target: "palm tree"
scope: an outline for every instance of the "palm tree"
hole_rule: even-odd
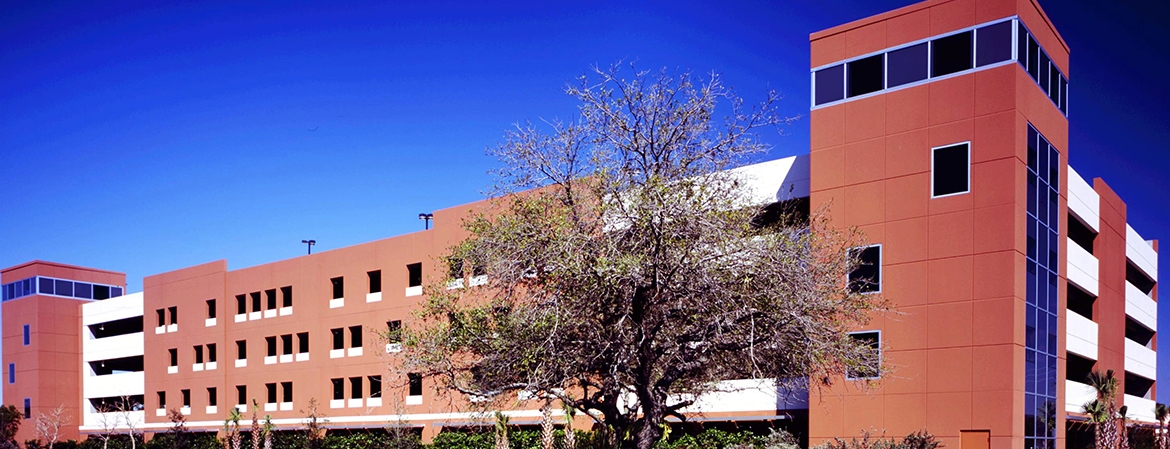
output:
[[[567,449],[575,449],[576,446],[575,441],[575,430],[573,427],[573,420],[576,410],[570,405],[562,403],[562,408],[563,406],[565,420],[564,433],[564,447]],[[1158,448],[1161,449],[1167,449],[1165,448]]]
[[[1094,427],[1096,449],[1117,449],[1119,431],[1117,425],[1117,407],[1114,400],[1116,396],[1119,384],[1113,370],[1108,370],[1103,374],[1098,371],[1091,372],[1088,377],[1088,383],[1097,392],[1097,398],[1083,406],[1083,411],[1087,414]]]
[[[1120,428],[1119,433],[1119,449],[1130,449],[1129,443],[1127,422],[1128,420],[1126,414],[1127,414],[1128,406],[1123,406],[1119,409],[1117,422],[1118,422]]]
[[[1156,403],[1154,410],[1155,418],[1159,425],[1156,441],[1156,445],[1157,449],[1167,449],[1166,422],[1169,415],[1170,417],[1170,407],[1161,403]]]
[[[508,425],[509,421],[508,417],[501,412],[497,411],[495,414],[496,421],[495,422],[495,449],[509,449],[508,430]]]

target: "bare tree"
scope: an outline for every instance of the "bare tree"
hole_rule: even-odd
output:
[[[52,449],[60,436],[62,427],[66,425],[70,422],[71,418],[66,412],[63,404],[47,412],[40,412],[34,419],[35,434],[47,445],[48,449]]]
[[[110,441],[117,432],[119,428],[120,416],[118,407],[102,403],[97,409],[98,413],[97,422],[102,431],[90,438],[97,437],[102,443],[102,449],[107,449]]]
[[[124,395],[120,397],[118,408],[118,413],[124,422],[126,430],[130,440],[131,449],[136,449],[137,439],[137,426],[140,424],[133,413],[142,409],[143,405],[132,396],[128,395]]]
[[[328,421],[323,417],[326,416],[318,410],[318,401],[314,398],[309,398],[307,409],[300,412],[306,415],[306,424],[305,433],[308,449],[320,449],[324,444],[324,438],[323,427]]]
[[[548,394],[595,420],[615,443],[627,448],[650,449],[662,436],[667,417],[686,419],[685,409],[700,395],[716,390],[721,380],[763,378],[820,388],[843,378],[847,372],[875,372],[880,365],[874,348],[847,335],[886,305],[879,295],[861,295],[846,280],[858,263],[850,250],[863,242],[854,231],[837,229],[821,214],[772,214],[785,205],[758,199],[732,168],[768,150],[756,132],[791,122],[775,113],[776,93],[769,93],[761,104],[749,108],[713,75],[701,78],[664,71],[623,74],[617,66],[583,77],[566,92],[580,101],[580,118],[570,122],[548,121],[549,134],[531,125],[517,126],[493,152],[502,163],[496,195],[483,212],[464,221],[470,237],[454,246],[446,258],[453,276],[427,286],[428,298],[404,336],[406,369],[431,377],[444,389],[491,398],[512,390]],[[447,279],[486,275],[486,285],[473,288],[448,287]]]

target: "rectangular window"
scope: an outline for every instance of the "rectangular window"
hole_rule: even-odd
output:
[[[287,355],[291,355],[293,352],[293,342],[291,334],[281,335],[282,354]]]
[[[969,151],[969,143],[962,143],[947,146],[932,148],[932,197],[935,198],[966,193],[970,192],[969,178],[970,174]]]
[[[308,332],[297,333],[298,345],[298,353],[309,353],[309,336]]]
[[[415,263],[407,265],[408,273],[408,287],[414,287],[422,285],[422,263]]]
[[[382,271],[378,270],[367,272],[368,277],[369,289],[369,293],[378,293],[382,291],[381,278],[381,272]]]
[[[1039,72],[1039,58],[1040,50],[1038,44],[1030,34],[1027,38],[1028,42],[1027,46],[1028,50],[1028,61],[1027,66],[1029,74],[1034,81],[1038,80]]]
[[[859,361],[858,366],[847,369],[846,378],[851,380],[870,379],[875,379],[880,377],[881,356],[881,336],[879,331],[867,331],[863,332],[857,332],[849,334],[855,341],[861,345],[870,349],[870,352]]]
[[[208,401],[208,406],[217,406],[217,387],[207,387]]]
[[[195,363],[200,364],[204,362],[203,357],[203,349],[202,345],[197,345],[193,347],[194,351],[195,359]]]
[[[353,326],[349,327],[350,335],[350,348],[358,348],[362,347],[362,326]]]
[[[1050,63],[1049,78],[1049,99],[1055,104],[1060,105],[1060,94],[1061,76],[1054,63]]]
[[[165,409],[167,406],[166,395],[166,391],[157,391],[157,399],[158,409]]]
[[[8,370],[9,378],[8,383],[10,384],[14,384],[15,382],[15,364],[11,362],[8,366]]]
[[[162,327],[166,325],[166,313],[165,309],[156,309],[157,321],[157,326]]]
[[[1026,72],[1028,67],[1027,65],[1028,37],[1028,33],[1021,22],[1017,22],[1017,60]]]
[[[369,384],[369,398],[382,398],[382,391],[381,376],[379,375],[368,376]]]
[[[351,399],[361,399],[363,396],[362,377],[349,377],[351,388]]]
[[[206,301],[207,307],[207,318],[212,319],[216,318],[216,299],[210,299]]]
[[[335,378],[331,379],[333,392],[333,400],[344,400],[344,380],[341,378]]]
[[[31,343],[31,338],[30,325],[25,323],[22,330],[23,334],[23,345],[28,347]]]
[[[31,398],[24,398],[24,405],[23,409],[24,413],[24,419],[31,419]]]
[[[93,299],[98,300],[110,299],[110,290],[109,286],[93,284]]]
[[[181,390],[182,400],[182,407],[191,407],[191,397],[189,388]]]
[[[293,389],[292,382],[282,382],[281,384],[283,396],[282,402],[289,403],[293,402]]]
[[[976,66],[980,67],[1004,61],[1010,60],[1012,52],[1012,32],[1013,22],[1009,20],[976,29]]]
[[[268,310],[273,310],[277,308],[277,298],[276,289],[270,289],[265,291],[266,302],[266,306]]]
[[[332,289],[332,299],[340,299],[344,297],[344,282],[343,277],[330,278]]]
[[[173,325],[177,325],[177,306],[168,307],[169,317],[169,324]]]
[[[54,294],[54,288],[53,290],[54,283],[54,279],[41,277],[38,279],[39,289],[39,293],[44,294]]]
[[[73,296],[74,284],[73,282],[65,280],[55,280],[55,294],[61,296]]]
[[[292,307],[292,286],[286,286],[281,288],[282,302],[282,307]]]
[[[246,385],[236,385],[237,394],[237,398],[236,405],[247,405],[247,389]]]
[[[86,299],[92,299],[92,289],[93,285],[88,283],[76,282],[74,284],[74,297]]]
[[[332,339],[332,349],[337,350],[344,349],[344,328],[337,328],[335,329],[331,329]]]
[[[241,294],[236,296],[237,308],[237,315],[247,314],[247,306],[246,295]]]
[[[262,301],[260,292],[251,292],[250,295],[252,303],[252,312],[262,312]]]
[[[814,96],[815,104],[818,105],[829,103],[843,99],[845,95],[844,89],[845,67],[844,63],[839,65],[819,70],[814,73]]]
[[[178,367],[177,352],[177,348],[172,348],[168,349],[169,357],[169,362],[171,367]]]
[[[236,341],[237,349],[237,360],[247,359],[247,349],[246,340],[240,340]]]
[[[266,337],[267,351],[267,356],[272,357],[277,356],[277,342],[275,336]]]
[[[929,67],[928,60],[928,43],[920,44],[892,51],[888,53],[887,67],[888,87],[895,87],[927,79]]]
[[[267,403],[277,403],[277,391],[275,382],[265,384],[267,396]]]
[[[387,322],[388,333],[387,334],[389,343],[401,343],[401,320],[394,320]]]
[[[847,63],[847,97],[853,97],[882,90],[884,87],[885,58],[884,54],[880,54]]]
[[[938,77],[967,70],[972,68],[972,32],[968,31],[932,40],[931,45],[931,77]]]
[[[216,344],[206,344],[207,352],[207,359],[209,363],[216,363],[217,361],[216,348]]]
[[[422,396],[422,378],[420,374],[414,373],[408,373],[409,391],[409,396]]]
[[[849,288],[856,293],[881,293],[881,245],[873,245],[867,247],[850,249],[850,257],[858,264],[849,275]]]

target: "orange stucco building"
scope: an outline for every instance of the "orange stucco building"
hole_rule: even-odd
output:
[[[1034,0],[931,0],[811,34],[811,153],[741,168],[767,203],[807,197],[810,209],[827,208],[836,226],[860,228],[873,245],[859,250],[865,263],[859,288],[885,296],[895,308],[854,333],[881,348],[882,372],[841,380],[821,394],[779,392],[767,381],[739,380],[740,391],[707,399],[694,415],[698,422],[779,422],[814,444],[871,430],[897,436],[924,429],[942,438],[947,446],[966,449],[1020,449],[1080,446],[1086,437],[1080,406],[1093,397],[1084,380],[1090,370],[1114,370],[1122,382],[1123,402],[1138,425],[1152,421],[1156,375],[1157,241],[1145,241],[1127,222],[1127,205],[1100,179],[1085,181],[1068,165],[1069,47]],[[410,311],[423,299],[421,283],[447,274],[435,262],[448,246],[465,236],[458,222],[483,202],[435,211],[435,228],[359,245],[236,270],[219,261],[146,277],[143,292],[123,296],[124,275],[39,261],[3,270],[3,350],[5,403],[27,406],[29,415],[64,403],[78,418],[67,437],[96,432],[109,423],[105,409],[128,401],[139,405],[128,418],[146,432],[164,431],[169,408],[182,412],[193,430],[219,430],[230,407],[271,416],[279,428],[300,426],[310,399],[316,399],[331,428],[378,428],[391,424],[418,428],[425,437],[483,419],[466,411],[469,398],[437,396],[428,383],[392,368],[398,347],[379,335],[410,320]],[[535,424],[538,405],[517,397],[512,423]],[[105,293],[65,294],[65,280],[99,286]],[[470,276],[451,288],[473,288],[480,280]]]

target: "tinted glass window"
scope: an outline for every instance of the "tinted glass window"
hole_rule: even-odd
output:
[[[110,287],[110,291],[111,297],[119,297],[123,295],[123,289],[120,287]]]
[[[931,76],[936,77],[958,72],[972,68],[972,32],[968,31],[934,40],[931,42],[932,48],[932,65]]]
[[[1054,64],[1050,64],[1049,73],[1049,97],[1055,104],[1059,105],[1061,76]]]
[[[933,149],[933,197],[962,193],[969,191],[969,174],[968,143]]]
[[[843,99],[844,97],[844,65],[836,66],[816,71],[814,77],[815,93],[814,91],[815,104],[819,105]]]
[[[1047,93],[1049,86],[1049,67],[1051,66],[1050,61],[1045,52],[1042,49],[1039,54],[1037,79],[1043,92]]]
[[[888,87],[894,87],[926,79],[928,72],[928,44],[924,43],[897,50],[888,53],[888,74]]]
[[[72,296],[79,298],[92,299],[92,284],[84,283],[80,282],[76,282],[74,285],[74,295]]]
[[[847,377],[851,379],[868,379],[880,377],[880,334],[877,332],[857,332],[849,335],[858,343],[864,345],[872,350],[863,362],[863,366],[852,369],[847,371]]]
[[[857,260],[858,264],[849,275],[849,282],[851,290],[857,293],[867,293],[880,292],[881,288],[881,246],[870,246],[870,247],[851,249],[851,256]]]
[[[1035,80],[1037,79],[1039,70],[1038,67],[1039,47],[1034,38],[1029,35],[1028,38],[1028,62],[1027,66],[1030,76]]]
[[[110,298],[110,289],[108,286],[100,285],[93,285],[93,299],[97,300],[101,300]]]
[[[852,97],[874,92],[884,89],[884,55],[877,55],[848,63],[848,96]]]
[[[1027,32],[1022,24],[1017,23],[1017,60],[1027,69],[1028,36]]]
[[[1064,113],[1067,114],[1068,94],[1068,81],[1062,76],[1060,80],[1061,90],[1061,96],[1059,105],[1059,109]]]
[[[976,29],[976,66],[981,66],[1009,60],[1012,53],[1012,21],[1007,21]]]
[[[39,293],[44,294],[54,294],[54,280],[47,278],[39,278]]]

